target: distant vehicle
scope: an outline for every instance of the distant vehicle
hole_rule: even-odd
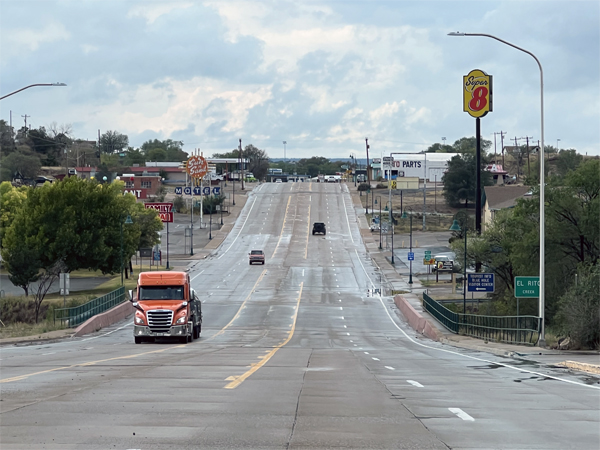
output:
[[[326,235],[326,227],[324,223],[315,222],[313,225],[312,235],[313,234],[314,235],[317,233],[322,233],[320,234]]]
[[[276,178],[275,183],[282,183],[282,180],[281,179],[277,179]]]
[[[264,250],[252,250],[249,254],[249,264],[251,265],[254,263],[261,263],[263,266],[265,263],[265,255],[263,251]]]

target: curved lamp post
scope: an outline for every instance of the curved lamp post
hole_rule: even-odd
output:
[[[128,213],[127,216],[125,220],[124,221],[122,216],[120,222],[120,239],[121,237],[120,259],[121,265],[120,263],[121,277],[121,283],[122,287],[124,285],[123,272],[123,223],[128,224],[132,224],[133,222],[130,215]]]
[[[68,86],[64,83],[60,83],[56,82],[58,83],[39,83],[26,86],[22,88],[0,97],[0,100],[4,99],[17,93],[32,87],[41,86]]]
[[[406,207],[405,207],[401,217],[403,219],[410,218],[410,247],[409,252],[413,253],[412,252],[412,219],[413,211],[412,207],[408,206]],[[410,260],[409,263],[409,280],[408,284],[413,284],[412,273],[412,260]],[[411,213],[407,214],[407,209]]]
[[[543,83],[543,71],[541,63],[535,55],[531,52],[490,34],[478,33],[471,33],[453,32],[447,34],[450,36],[466,36],[487,37],[498,41],[525,53],[531,56],[536,62],[540,71],[540,104],[541,130],[541,147],[540,151],[541,157],[539,157],[540,167],[540,246],[539,273],[539,312],[541,325],[539,343],[539,347],[545,347],[545,328],[544,324],[545,310],[545,196],[544,189],[545,191],[544,153],[544,106]]]
[[[455,214],[453,222],[449,229],[451,231],[462,231],[464,236],[464,252],[463,275],[463,314],[466,314],[466,290],[467,276],[466,272],[467,262],[467,243],[468,221],[469,216],[465,211],[460,211],[456,214]],[[458,217],[464,217],[464,225],[462,229],[459,223]]]

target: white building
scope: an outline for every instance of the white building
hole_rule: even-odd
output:
[[[441,181],[443,175],[447,169],[449,160],[459,153],[421,153],[419,154],[394,154],[389,157],[384,157],[383,168],[379,157],[372,160],[373,177],[376,178],[380,176],[387,180],[390,176],[391,171],[391,179],[395,179],[399,177],[417,177],[422,180],[427,176],[427,181]]]

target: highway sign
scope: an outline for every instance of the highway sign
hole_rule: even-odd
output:
[[[467,292],[495,292],[495,277],[493,273],[468,273],[467,276]]]
[[[515,297],[520,298],[539,298],[539,276],[516,276],[514,286]]]
[[[175,195],[182,195],[183,188],[181,187],[175,187]]]
[[[409,252],[408,255],[408,260],[410,261],[414,261],[414,252]]]
[[[426,257],[426,258],[423,259],[423,265],[435,265],[436,263],[435,259]]]
[[[431,252],[430,250],[426,250],[424,253],[425,260],[426,259],[431,259]]]

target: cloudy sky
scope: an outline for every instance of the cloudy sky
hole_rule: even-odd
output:
[[[533,57],[487,37],[447,37],[451,31],[492,34],[535,53],[544,69],[545,139],[548,145],[577,149],[578,153],[600,154],[600,4],[597,0],[541,1],[365,1],[133,1],[97,0],[57,1],[0,0],[0,92],[1,96],[33,83],[64,82],[68,87],[34,87],[0,101],[0,116],[20,129],[26,114],[32,127],[71,124],[74,137],[94,140],[99,131],[115,130],[128,135],[135,148],[150,138],[182,140],[186,151],[200,149],[206,155],[235,148],[239,140],[266,150],[271,157],[283,157],[283,141],[287,141],[287,157],[348,157],[351,152],[364,158],[365,137],[369,138],[372,156],[394,152],[418,152],[446,137],[446,144],[475,133],[475,120],[462,110],[462,76],[477,68],[494,76],[494,110],[481,120],[482,136],[493,141],[495,132],[506,132],[506,138],[540,138],[540,72]]]

